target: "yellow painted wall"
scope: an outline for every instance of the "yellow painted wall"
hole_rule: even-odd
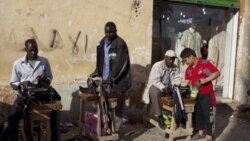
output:
[[[25,55],[24,49],[24,41],[29,38],[33,37],[37,40],[39,48],[39,55],[47,57],[50,61],[54,77],[53,83],[59,84],[68,83],[84,82],[89,74],[94,70],[96,57],[95,50],[100,40],[104,35],[104,24],[108,21],[113,21],[117,24],[118,35],[125,39],[128,45],[132,64],[137,64],[144,66],[151,63],[152,18],[153,1],[133,0],[24,0],[20,1],[14,0],[0,0],[0,85],[8,85],[11,73],[13,61],[18,58]],[[50,47],[53,39],[53,31],[57,30],[55,42],[53,48]],[[74,41],[76,40],[77,34],[81,31],[76,47],[73,48]],[[139,76],[137,81],[144,81],[146,76]],[[138,6],[137,13],[134,4],[135,1],[140,2]]]

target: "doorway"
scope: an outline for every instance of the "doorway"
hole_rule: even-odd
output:
[[[166,51],[170,49],[175,50],[178,58],[176,63],[180,69],[183,80],[186,66],[181,63],[180,54],[181,50],[186,47],[193,48],[196,52],[197,56],[210,61],[220,70],[221,76],[217,80],[213,82],[216,95],[229,98],[233,98],[232,93],[230,93],[230,86],[234,80],[234,69],[237,35],[238,27],[237,16],[238,9],[234,8],[230,8],[204,5],[170,2],[163,0],[154,0],[153,17],[153,28],[152,51],[152,59],[151,63],[152,65],[156,62],[162,60]],[[194,33],[189,29],[194,29]]]

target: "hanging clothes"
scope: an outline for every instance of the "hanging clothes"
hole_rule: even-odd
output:
[[[181,45],[185,48],[190,48],[194,50],[198,58],[201,57],[200,49],[201,47],[201,36],[198,32],[191,28],[188,29],[183,32],[183,34],[181,40]]]
[[[221,73],[221,75],[213,82],[214,86],[218,85],[219,86],[223,86],[224,82],[224,68],[225,46],[226,32],[224,31],[222,31],[220,32],[214,36],[209,40],[208,49],[208,55],[207,60],[211,61],[218,69]]]
[[[185,71],[187,67],[187,65],[180,60],[182,60],[180,56],[181,53],[184,48],[181,44],[181,37],[179,37],[176,42],[175,49],[176,55],[178,59],[174,60],[177,62],[175,64],[177,65],[180,71],[180,76],[183,82],[185,79],[184,80],[185,72]]]

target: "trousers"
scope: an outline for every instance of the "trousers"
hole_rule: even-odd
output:
[[[161,98],[163,95],[161,90],[153,85],[149,88],[149,93],[151,104],[152,114],[156,115],[157,116],[163,115],[162,114],[162,109]]]
[[[214,131],[215,117],[215,107],[212,106],[212,99],[210,94],[199,94],[196,105],[195,114],[195,125],[198,130],[205,130],[207,135],[212,135]]]
[[[18,129],[19,125],[19,121],[23,118],[26,118],[23,120],[25,120],[29,121],[29,117],[28,110],[24,110],[27,112],[24,112],[21,110],[16,109],[19,108],[16,106],[18,102],[20,102],[21,99],[19,98],[17,98],[14,103],[14,104],[11,108],[10,112],[8,116],[9,128],[9,137],[10,141],[18,141],[18,136],[19,132]],[[51,139],[53,141],[60,141],[60,111],[58,110],[53,110],[51,113],[51,134],[52,132]],[[32,140],[31,133],[30,124],[28,121],[26,126],[25,124],[24,127],[29,129],[25,130],[24,129],[27,140]]]

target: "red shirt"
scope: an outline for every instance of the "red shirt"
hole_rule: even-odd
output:
[[[191,81],[191,86],[194,87],[197,81],[201,78],[205,78],[209,76],[213,73],[217,72],[218,70],[213,64],[206,60],[199,58],[197,63],[195,67],[191,66],[188,66],[185,73],[185,79]],[[215,97],[213,89],[213,85],[212,82],[207,82],[209,83],[203,84],[201,85],[199,90],[199,94],[211,94],[213,100],[213,106],[215,103]]]

